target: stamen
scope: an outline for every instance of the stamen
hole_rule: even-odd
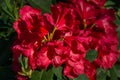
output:
[[[83,19],[84,30],[87,28],[86,19]]]

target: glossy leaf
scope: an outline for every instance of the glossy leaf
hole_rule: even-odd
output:
[[[40,80],[53,80],[53,76],[54,74],[52,68],[48,69],[48,70],[43,72],[42,79]]]
[[[106,80],[107,74],[105,70],[100,68],[98,69],[97,70],[97,80]]]
[[[76,80],[89,80],[85,74],[80,75],[78,78],[73,79]]]
[[[97,53],[98,54],[96,50],[90,49],[92,50],[90,50],[86,53],[86,57],[89,61],[93,62],[91,61],[95,61],[93,60],[97,57]]]
[[[62,72],[63,68],[61,67],[57,67],[59,68],[53,68],[53,71],[56,76],[58,79],[58,80],[62,80]]]
[[[115,67],[115,72],[118,78],[119,77],[120,79],[120,65],[118,64],[116,64]]]
[[[32,80],[42,80],[42,77],[44,70],[38,71],[39,70],[35,70],[32,74],[31,78],[29,79]]]
[[[106,7],[110,7],[114,5],[115,5],[114,1],[108,0],[105,5]]]
[[[52,3],[52,0],[27,0],[29,4],[33,6],[33,7],[40,8],[41,8],[43,13],[45,12],[49,12],[50,14],[50,7]]]
[[[116,70],[114,66],[111,70],[110,68],[110,80],[118,80],[117,77]]]

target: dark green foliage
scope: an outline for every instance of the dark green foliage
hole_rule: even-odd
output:
[[[73,79],[76,80],[89,80],[85,74],[80,75],[78,78]]]
[[[87,59],[92,62],[92,60],[93,62],[96,57],[97,57],[97,53],[98,54],[96,50],[90,49],[92,50],[89,50],[86,54],[86,59]]]

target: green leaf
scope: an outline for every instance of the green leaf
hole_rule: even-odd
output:
[[[28,58],[26,57],[24,57],[24,66],[26,70],[28,67]]]
[[[25,2],[25,0],[19,0],[20,7],[24,6]]]
[[[52,68],[47,69],[49,70],[43,72],[42,79],[40,80],[53,80],[53,76],[54,74]]]
[[[118,35],[119,43],[118,49],[120,49],[120,16],[116,15],[116,19],[115,22],[118,27],[117,30]]]
[[[42,77],[44,70],[38,71],[39,70],[35,70],[32,74],[31,78],[29,79],[32,80],[42,80]]]
[[[56,76],[58,79],[58,80],[62,80],[62,72],[63,68],[61,67],[57,67],[59,68],[53,68],[53,71]]]
[[[14,16],[4,7],[2,7],[3,12],[10,16],[13,20],[14,18]]]
[[[120,27],[120,19],[118,15],[116,15],[116,19],[115,22],[118,27]],[[120,32],[120,29],[119,30]]]
[[[13,5],[14,3],[13,12],[15,14],[13,14],[16,21],[19,17],[19,13],[17,5],[17,4],[14,0]]]
[[[13,8],[12,10],[12,5],[10,4],[10,0],[5,0],[6,5],[9,11],[12,12]]]
[[[21,67],[25,67],[24,66],[22,58],[22,54],[21,53],[18,59],[19,63],[20,63]]]
[[[80,75],[78,78],[73,79],[76,80],[89,80],[85,74]]]
[[[106,80],[107,74],[105,70],[100,68],[98,68],[97,71],[97,80]]]
[[[117,80],[117,76],[115,67],[114,66],[111,70],[110,68],[110,80]]]
[[[107,7],[115,5],[115,2],[110,0],[108,1],[106,1],[105,6]]]
[[[29,4],[33,6],[33,7],[40,8],[41,8],[43,13],[45,12],[49,12],[50,14],[51,10],[50,12],[50,7],[52,3],[52,0],[27,0]]]
[[[120,65],[118,64],[116,64],[115,67],[115,72],[118,78],[119,77],[120,79]]]
[[[93,62],[96,57],[97,57],[97,53],[98,54],[96,50],[90,49],[92,50],[89,50],[86,54],[86,59],[87,59],[92,62],[92,60]]]

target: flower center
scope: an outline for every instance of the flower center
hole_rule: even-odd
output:
[[[83,19],[84,30],[87,28],[86,19]]]
[[[44,40],[43,38],[42,43],[48,42],[52,40],[55,32],[57,28],[55,27],[51,33],[48,33],[45,37],[44,35]]]

